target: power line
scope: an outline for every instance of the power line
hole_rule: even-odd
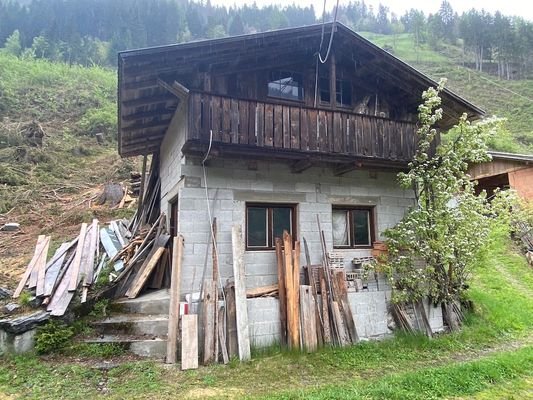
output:
[[[481,75],[479,77],[484,80],[500,88],[509,92],[526,100],[533,103],[533,99],[530,98],[514,91],[489,79]]]

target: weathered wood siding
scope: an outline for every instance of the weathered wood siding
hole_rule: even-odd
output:
[[[260,101],[235,99],[230,97],[196,92],[191,92],[189,99],[189,122],[188,139],[208,141],[212,132],[214,142],[239,145],[248,145],[312,153],[340,154],[389,160],[407,161],[412,159],[416,146],[416,125],[409,122],[395,121],[385,118],[340,111],[318,109],[299,105],[286,105]]]

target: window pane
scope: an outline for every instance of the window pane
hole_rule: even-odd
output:
[[[247,212],[247,243],[249,247],[268,247],[267,238],[267,208],[261,207],[248,207]]]
[[[354,232],[354,237],[355,245],[371,245],[370,232],[370,212],[367,210],[353,210],[352,212]]]
[[[291,208],[285,207],[276,207],[272,209],[273,216],[272,214],[273,222],[273,236],[274,240],[276,237],[283,238],[283,231],[286,230],[291,234],[292,234],[291,224],[292,220],[292,212]]]
[[[351,97],[351,84],[349,81],[341,80],[337,80],[336,83],[336,103],[345,106],[350,106],[352,101]]]
[[[330,90],[329,79],[325,78],[320,78],[319,84],[320,92],[320,101],[325,103],[329,103],[330,101]]]
[[[347,216],[349,211],[343,210],[333,210],[332,213],[333,240],[333,246],[349,246],[348,224],[348,220]]]
[[[275,71],[271,73],[271,79],[268,85],[268,95],[270,96],[283,98],[291,100],[303,100],[303,90],[302,77],[300,74],[283,71],[281,72]]]

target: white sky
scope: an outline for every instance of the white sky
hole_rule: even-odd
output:
[[[483,9],[492,13],[499,11],[506,15],[512,16],[515,15],[533,21],[533,1],[528,0],[448,0],[452,6],[454,10],[460,13],[474,8],[479,10]],[[377,10],[379,3],[384,5],[399,16],[403,15],[406,10],[413,8],[423,10],[426,14],[436,12],[439,8],[442,0],[365,0],[366,5],[371,5]],[[300,6],[306,6],[313,5],[318,16],[321,15],[323,7],[323,0],[216,0],[211,0],[211,4],[223,5],[227,6],[234,5],[253,4],[254,1],[259,7],[271,4],[296,4]],[[332,9],[337,0],[326,0],[326,6],[328,10]],[[340,0],[339,5],[348,4],[350,0]]]

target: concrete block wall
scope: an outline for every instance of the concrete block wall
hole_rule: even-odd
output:
[[[332,250],[332,227],[331,214],[333,205],[369,205],[375,207],[376,239],[383,239],[383,230],[395,225],[414,202],[412,192],[401,189],[396,182],[396,174],[384,172],[354,171],[341,177],[334,176],[330,167],[313,167],[299,174],[292,173],[287,163],[277,162],[248,161],[228,159],[213,159],[206,168],[207,178],[207,194],[212,216],[217,218],[218,230],[217,238],[220,270],[223,280],[232,277],[232,259],[231,230],[234,223],[244,227],[246,202],[287,203],[296,204],[298,238],[302,240],[305,236],[309,246],[312,263],[320,263],[321,255],[320,238],[316,221],[318,214],[325,234],[328,248]],[[179,194],[179,231],[183,233],[185,240],[184,268],[182,278],[184,293],[198,291],[203,277],[205,266],[211,265],[210,224],[207,210],[206,191],[200,158],[180,157],[178,167],[175,160],[171,163],[177,172],[175,177],[162,175],[162,211],[169,208],[168,202],[174,190]],[[277,269],[274,251],[246,251],[245,257],[247,288],[277,283]],[[335,251],[344,255],[346,267],[351,268],[351,258],[370,256],[370,249],[344,249]]]

